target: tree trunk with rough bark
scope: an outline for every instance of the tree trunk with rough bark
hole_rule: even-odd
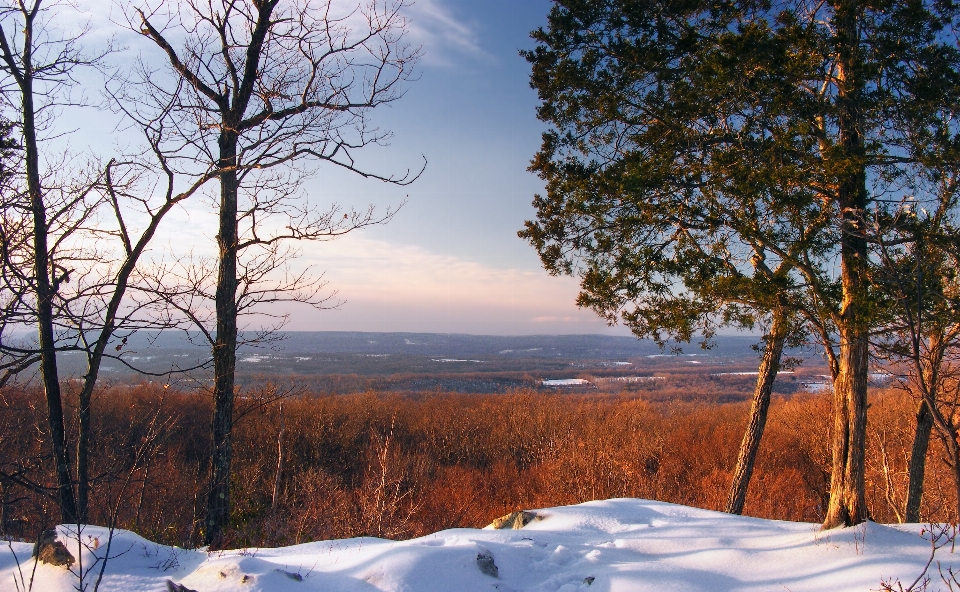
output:
[[[238,285],[237,270],[238,225],[237,220],[238,197],[237,156],[237,135],[225,131],[220,138],[220,159],[218,163],[221,182],[218,244],[219,250],[219,266],[215,298],[216,320],[216,334],[213,349],[214,375],[214,412],[212,424],[212,451],[211,482],[207,508],[205,539],[206,545],[217,545],[222,540],[223,532],[229,523],[230,509],[230,475],[232,463],[232,437],[237,337],[237,313],[236,294]]]
[[[838,180],[837,208],[840,219],[840,252],[842,299],[837,325],[840,340],[839,374],[834,384],[834,415],[830,498],[823,526],[829,528],[859,524],[868,518],[865,490],[866,397],[868,369],[868,343],[869,323],[867,318],[868,284],[867,271],[868,255],[865,222],[865,213],[868,199],[862,130],[860,65],[859,20],[862,8],[857,1],[841,1],[835,5],[838,96],[836,102],[838,109],[839,148],[844,158]]]
[[[904,520],[909,523],[919,522],[925,471],[925,464],[929,443],[930,436],[934,421],[926,402],[921,400],[916,416],[916,424],[914,438],[908,468],[909,478]]]
[[[758,371],[758,375],[747,428],[742,441],[727,502],[724,511],[733,514],[742,514],[746,496],[753,470],[757,453],[765,427],[773,385],[779,371],[782,354],[789,327],[789,319],[783,309],[775,309],[773,316],[773,320],[769,335],[766,338],[766,346]]]
[[[841,336],[840,375],[835,383],[833,441],[832,449],[833,459],[831,477],[830,499],[823,525],[824,529],[859,524],[868,518],[865,490],[866,394],[867,380],[867,337],[851,331]]]

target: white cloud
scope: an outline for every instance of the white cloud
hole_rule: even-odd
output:
[[[454,64],[453,56],[458,54],[487,60],[493,58],[481,47],[475,25],[459,20],[441,0],[417,0],[406,9],[409,20],[410,40],[424,47],[424,63],[446,66]]]

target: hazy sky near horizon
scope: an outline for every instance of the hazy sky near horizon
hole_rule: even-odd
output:
[[[546,22],[549,0],[417,0],[408,12],[413,40],[424,45],[418,80],[407,85],[405,97],[375,115],[376,122],[395,133],[390,147],[377,150],[368,164],[394,173],[419,166],[421,154],[428,162],[422,177],[409,187],[392,187],[350,176],[340,171],[321,169],[309,187],[346,205],[406,203],[389,225],[367,229],[334,242],[306,248],[305,253],[345,301],[336,311],[305,312],[296,319],[312,329],[336,330],[419,331],[488,334],[571,333],[627,333],[622,327],[610,328],[593,314],[574,305],[578,285],[574,278],[549,276],[541,267],[535,250],[515,234],[533,214],[532,197],[544,189],[540,180],[526,169],[539,144],[544,125],[535,118],[537,95],[529,86],[529,67],[518,51],[534,46],[528,33]]]
[[[517,51],[533,47],[529,32],[546,23],[549,0],[417,0],[407,8],[411,41],[423,47],[416,80],[406,83],[402,99],[372,111],[372,123],[394,133],[389,146],[364,149],[359,155],[362,168],[389,176],[427,164],[422,176],[410,186],[398,187],[362,178],[335,167],[320,165],[305,187],[311,203],[322,209],[333,203],[359,208],[404,205],[389,224],[367,228],[330,242],[303,244],[299,265],[311,265],[343,303],[334,310],[317,311],[303,305],[290,305],[288,330],[398,331],[500,334],[630,333],[621,327],[610,328],[590,311],[576,307],[577,281],[571,277],[551,277],[541,269],[535,250],[515,235],[526,220],[534,216],[531,200],[544,186],[526,167],[539,146],[544,125],[535,118],[536,94],[529,86],[529,67]],[[213,246],[214,231],[207,222],[210,213],[189,206],[168,220],[160,242],[181,246],[192,241]],[[101,133],[88,133],[102,115],[88,112],[70,141],[75,147],[100,142]],[[116,3],[109,11],[87,10],[95,36],[118,21]],[[128,32],[119,31],[118,42],[132,52],[156,51]],[[91,0],[93,6],[107,6],[110,0]]]

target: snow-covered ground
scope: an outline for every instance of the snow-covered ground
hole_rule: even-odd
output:
[[[163,547],[128,532],[116,532],[100,591],[167,591],[170,582],[201,592],[234,591],[353,591],[357,592],[512,591],[572,592],[577,591],[803,591],[878,590],[883,579],[902,578],[905,588],[923,569],[930,554],[930,542],[921,536],[922,525],[888,526],[871,523],[858,527],[821,532],[817,525],[745,518],[659,502],[631,499],[617,499],[535,511],[541,518],[518,530],[455,529],[401,542],[369,538],[317,542],[284,548],[209,552]],[[22,579],[29,585],[33,566],[30,543],[15,543],[0,550],[0,590],[16,590]],[[94,567],[86,582],[91,590],[98,566],[93,561],[106,553],[107,530],[97,527],[85,527],[79,537],[60,527],[61,538],[76,557],[81,542],[84,569]],[[39,564],[33,577],[33,591],[64,592],[79,589],[78,575],[63,568]],[[947,546],[936,554],[944,569],[960,563]]]
[[[591,384],[588,380],[575,378],[573,379],[546,379],[541,381],[542,386],[549,387],[578,386]]]

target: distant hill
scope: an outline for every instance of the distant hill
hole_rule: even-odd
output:
[[[652,341],[623,336],[589,335],[546,335],[504,336],[419,333],[341,332],[287,332],[275,333],[269,342],[242,346],[238,352],[237,373],[241,382],[274,379],[306,380],[325,389],[339,392],[371,389],[426,391],[439,389],[466,392],[501,392],[520,387],[539,387],[542,379],[576,379],[583,373],[599,376],[648,376],[654,372],[708,373],[755,370],[758,357],[756,336],[719,336],[707,351],[695,343],[661,349]],[[117,339],[108,352],[119,351],[121,359],[104,360],[100,376],[107,381],[157,380],[187,383],[210,380],[209,349],[198,334],[164,332],[134,334],[116,351]],[[59,362],[65,376],[79,377],[85,369],[82,353],[63,353]],[[804,356],[814,363],[815,353]]]
[[[586,335],[547,335],[501,336],[458,334],[357,332],[336,331],[286,331],[277,333],[273,342],[257,346],[241,347],[241,354],[267,350],[290,353],[350,353],[466,357],[470,356],[551,357],[609,359],[640,356],[670,355],[676,352],[672,349],[662,350],[651,340],[641,340],[626,336]],[[705,351],[696,343],[678,345],[683,354],[722,352],[724,356],[743,357],[756,357],[756,352],[750,348],[760,340],[755,336],[721,336],[714,339],[714,347]],[[130,338],[126,349],[192,350],[202,342],[195,336],[188,340],[182,332],[167,332],[157,335],[137,334]]]

